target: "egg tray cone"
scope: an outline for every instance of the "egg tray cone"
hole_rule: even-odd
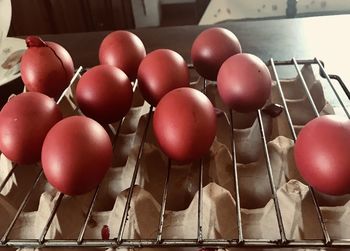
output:
[[[256,112],[247,114],[233,112],[237,155],[242,221],[244,238],[276,240],[280,238],[274,203],[272,198]],[[263,112],[262,116],[272,170],[287,239],[323,239],[322,234],[309,190],[296,169],[293,156],[293,142],[284,112],[275,117]],[[227,108],[222,104],[215,84],[208,83],[206,89],[207,95],[217,109],[218,128],[215,140],[208,154],[203,157],[203,239],[231,239],[238,238],[235,195],[230,146],[230,127]],[[101,239],[101,230],[104,225],[108,225],[111,239],[117,237],[142,136],[145,129],[149,105],[144,101],[136,88],[132,107],[122,123],[119,136],[115,142],[113,164],[102,182],[91,219],[88,223],[84,239]],[[157,235],[163,188],[167,171],[168,159],[160,149],[154,136],[151,121],[144,147],[123,238],[132,239],[154,239]],[[172,163],[162,237],[167,239],[180,238],[197,238],[197,221],[199,161],[184,165]],[[58,197],[57,191],[42,177],[27,205],[10,234],[9,239],[38,239]],[[84,222],[94,191],[87,194],[73,197],[64,196],[46,236],[46,239],[76,239]],[[39,164],[30,166],[18,166],[2,191],[0,197],[0,211],[2,218],[0,225],[0,233],[4,233],[26,193],[33,183],[41,168]],[[348,238],[350,234],[349,218],[350,200],[349,195],[335,197],[317,193],[326,225],[332,238]],[[297,132],[313,117],[312,109],[300,87],[300,77],[282,80],[282,86],[295,128]],[[331,114],[335,111],[326,99],[320,80],[316,77],[311,66],[305,65],[302,71],[320,114]],[[60,105],[66,117],[81,113],[75,105],[73,91],[68,94]],[[0,174],[0,183],[12,168],[12,163],[1,154],[0,165],[3,170]],[[282,104],[275,82],[267,104],[275,103]],[[203,89],[203,79],[192,83],[192,88]],[[115,123],[107,129],[111,135],[118,129],[119,123]],[[102,250],[91,248],[78,248],[75,250]],[[190,250],[198,250],[198,248],[179,248]]]

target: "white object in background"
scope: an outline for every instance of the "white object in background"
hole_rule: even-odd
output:
[[[13,38],[7,37],[11,21],[12,13],[12,8],[10,0],[0,0],[0,86],[20,76],[19,67],[20,58],[23,52],[26,47],[23,39]]]
[[[316,13],[326,12],[339,11],[349,11],[350,9],[350,1],[338,0],[299,0],[297,3],[297,14]]]
[[[212,0],[209,4],[201,19],[199,23],[201,25],[212,24],[220,22],[227,20],[234,20],[254,18],[277,17],[286,16],[287,0]]]
[[[25,40],[17,38],[6,37],[2,42],[0,50],[0,86],[5,84],[19,77],[20,75],[20,58],[22,55],[26,48]]]
[[[0,49],[1,47],[2,41],[6,38],[9,30],[11,19],[12,14],[11,1],[9,0],[0,0]]]
[[[131,0],[133,12],[134,17],[135,27],[139,28],[140,27],[146,27],[159,26],[160,24],[161,14],[161,10],[160,6],[163,4],[170,4],[189,3],[193,3],[196,1],[194,0]]]
[[[133,12],[134,17],[135,27],[142,27],[159,26],[160,22],[160,9],[159,0],[131,0]]]

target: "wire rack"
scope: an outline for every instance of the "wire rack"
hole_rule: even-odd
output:
[[[312,187],[308,187],[323,236],[323,239],[287,239],[276,189],[273,176],[264,128],[261,111],[257,110],[257,117],[259,124],[271,193],[274,204],[280,238],[272,240],[264,239],[249,239],[244,237],[241,213],[240,197],[238,177],[240,172],[237,167],[235,138],[233,124],[234,119],[232,111],[229,112],[231,143],[232,165],[232,173],[234,180],[234,187],[236,198],[236,215],[237,221],[235,227],[238,231],[238,239],[204,239],[202,233],[203,211],[203,162],[200,160],[198,183],[199,187],[198,196],[197,225],[196,239],[162,239],[164,217],[167,199],[169,180],[171,173],[171,159],[168,160],[167,173],[164,183],[157,235],[152,239],[123,239],[124,232],[128,219],[128,215],[145,143],[149,126],[154,107],[150,107],[145,128],[143,132],[142,139],[138,150],[137,157],[126,201],[118,234],[116,238],[107,240],[97,239],[84,239],[84,234],[94,209],[100,186],[94,191],[84,223],[81,227],[80,233],[76,239],[65,240],[61,239],[45,239],[46,235],[63,198],[65,194],[59,193],[58,197],[43,229],[38,239],[8,239],[20,215],[26,206],[38,183],[43,177],[43,171],[40,171],[31,187],[27,192],[15,215],[0,241],[0,247],[14,247],[18,248],[25,247],[31,248],[52,247],[87,247],[116,248],[120,247],[129,248],[139,248],[146,247],[151,248],[174,247],[198,247],[217,248],[240,247],[270,248],[291,247],[315,247],[350,247],[350,239],[331,239],[324,220],[321,210],[314,191]],[[288,65],[294,67],[296,72],[300,79],[308,100],[316,117],[320,116],[299,67],[306,64],[319,66],[320,74],[325,79],[333,91],[346,115],[350,117],[345,105],[331,79],[335,79],[339,84],[350,101],[350,93],[339,76],[327,74],[322,62],[316,58],[309,60],[298,60],[294,59],[284,61],[276,61],[271,59],[266,63],[271,69],[279,91],[293,140],[297,138],[277,71],[275,66],[282,65]],[[0,185],[0,192],[4,188],[17,166],[15,165]],[[114,135],[115,139],[118,137],[122,122],[121,120]],[[82,69],[80,67],[70,83],[75,81]],[[204,93],[206,93],[206,81],[204,81]],[[65,93],[61,97],[57,102],[60,102]]]

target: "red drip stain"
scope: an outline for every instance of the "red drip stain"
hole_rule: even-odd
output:
[[[110,233],[108,225],[104,225],[101,230],[101,236],[102,240],[108,240],[110,237]]]

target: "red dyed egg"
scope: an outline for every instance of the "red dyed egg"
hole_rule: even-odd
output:
[[[96,187],[102,180],[111,165],[112,157],[112,145],[108,135],[102,126],[92,119],[82,116],[73,116],[64,119],[58,123],[50,130],[45,139],[42,150],[42,164],[45,175],[49,183],[54,186],[57,190],[69,195],[79,195],[90,191]]]
[[[185,163],[195,160],[208,153],[216,134],[216,115],[213,107],[210,101],[204,94],[197,90],[190,88],[179,88],[170,92],[163,97],[159,103],[155,111],[153,121],[153,127],[156,138],[162,150],[172,159]]]
[[[21,164],[33,164],[36,162],[40,161],[42,145],[46,135],[52,126],[62,119],[62,115],[54,100],[43,94],[34,92],[30,92],[28,93],[23,93],[12,98],[5,104],[0,113],[0,151],[4,153],[7,158],[16,163]]]
[[[211,80],[215,81],[219,70],[224,61],[231,56],[242,52],[241,46],[236,36],[230,31],[224,28],[214,27],[205,30],[197,36],[192,46],[191,52],[191,56],[193,64],[198,73],[205,78]]]
[[[336,115],[326,115],[312,120],[301,130],[296,141],[294,151],[294,155],[297,167],[302,177],[313,187],[317,190],[324,193],[334,195],[341,195],[350,193],[350,156],[349,152],[350,146],[350,120],[341,117]]]
[[[119,30],[120,31],[115,31],[107,35],[102,42],[99,49],[99,60],[101,64],[106,64],[117,67],[124,71],[131,81],[135,80],[137,75],[137,71],[140,63],[145,56],[146,52],[144,46],[142,42],[136,35],[132,33],[127,31]]]
[[[31,36],[26,39],[26,41],[28,48],[21,58],[21,77],[28,91],[36,92],[40,92],[54,98],[58,98],[69,84],[74,74],[74,67],[72,59],[68,52],[59,44],[52,42],[44,42],[39,37]]]
[[[262,60],[251,54],[242,53],[233,56],[226,60],[221,67],[218,75],[217,84],[220,96],[226,105],[238,112],[251,112],[263,107],[270,95],[272,82],[269,70]]]
[[[138,82],[140,90],[145,100],[152,105],[156,106],[162,97],[170,91],[182,87],[189,87],[189,73],[187,65],[183,58],[177,52],[166,49],[158,49],[148,54],[141,63],[138,72]]]
[[[108,65],[99,65],[88,70],[81,78],[78,83],[76,90],[76,99],[79,107],[85,115],[94,119],[101,123],[106,124],[115,122],[123,118],[127,113],[131,107],[133,94],[131,82],[125,73],[121,70],[115,67]]]

